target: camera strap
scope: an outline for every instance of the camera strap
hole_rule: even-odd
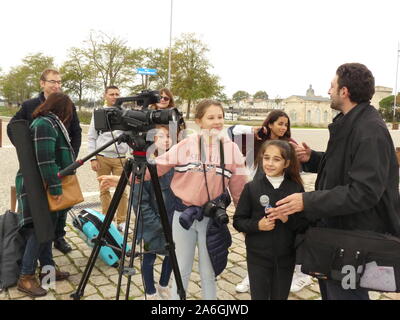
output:
[[[199,148],[200,160],[202,164],[203,168],[203,172],[205,180],[206,189],[207,191],[208,201],[211,201],[210,196],[207,179],[206,172],[206,167],[205,163],[206,161],[206,157],[205,148],[202,148],[203,144],[203,138],[204,137],[200,136],[199,141]],[[222,193],[226,192],[225,191],[225,179],[224,173],[225,169],[224,152],[223,144],[221,139],[219,139],[220,155],[220,166],[222,170],[222,179],[223,189]]]

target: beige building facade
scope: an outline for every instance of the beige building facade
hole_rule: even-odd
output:
[[[312,85],[310,85],[304,96],[298,95],[293,95],[285,99],[275,99],[263,101],[252,100],[242,101],[233,107],[239,114],[239,119],[246,119],[261,120],[265,118],[271,110],[276,109],[284,110],[289,115],[292,125],[301,126],[327,127],[338,113],[330,107],[330,98],[315,95]],[[392,88],[380,86],[375,86],[375,93],[370,103],[376,108],[379,109],[379,101],[392,94]]]

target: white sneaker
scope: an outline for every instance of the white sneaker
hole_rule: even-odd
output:
[[[313,281],[311,276],[303,274],[298,274],[296,271],[293,276],[290,292],[294,292],[292,293],[298,292],[307,286],[313,284]]]
[[[148,294],[142,299],[145,300],[160,300],[160,298],[157,292],[154,294]]]
[[[170,288],[168,286],[164,287],[158,284],[157,289],[158,295],[160,296],[162,300],[171,300],[171,295]]]
[[[235,289],[238,293],[244,293],[249,291],[249,279],[248,274],[242,281],[242,282],[237,285]]]

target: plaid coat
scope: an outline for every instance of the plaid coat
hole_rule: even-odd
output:
[[[38,166],[42,177],[43,182],[49,189],[50,194],[55,195],[62,195],[61,179],[56,174],[62,169],[73,163],[74,153],[70,144],[68,134],[62,128],[64,127],[59,125],[61,122],[55,114],[50,114],[36,118],[32,123],[30,127]],[[20,221],[20,226],[26,226],[32,223],[32,219],[24,185],[24,179],[19,169],[16,178],[16,189],[18,204],[18,212],[22,213]]]

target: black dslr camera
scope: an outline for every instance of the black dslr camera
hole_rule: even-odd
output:
[[[223,224],[227,224],[229,222],[229,218],[226,212],[226,208],[230,205],[231,201],[230,197],[228,194],[224,193],[220,198],[219,200],[212,200],[206,203],[203,207],[203,215],[206,217],[212,218],[218,223],[221,225]]]

